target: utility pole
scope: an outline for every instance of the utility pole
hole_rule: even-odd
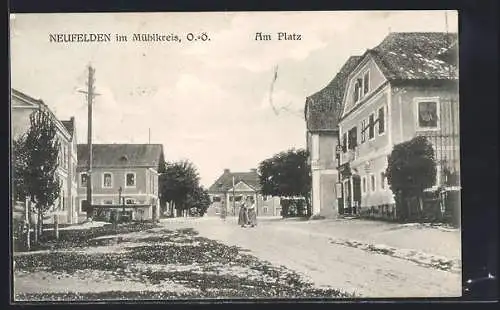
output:
[[[88,113],[88,155],[87,186],[87,195],[86,199],[87,203],[87,218],[91,217],[93,212],[92,203],[92,176],[91,178],[92,170],[92,106],[94,98],[97,94],[95,92],[94,85],[94,81],[95,68],[94,70],[90,64],[88,67],[88,72],[87,91],[79,91],[87,95]]]

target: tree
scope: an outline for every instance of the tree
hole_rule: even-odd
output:
[[[188,195],[186,201],[186,205],[190,212],[191,216],[203,216],[206,212],[211,203],[210,197],[207,190],[202,187],[203,186],[198,186],[193,189]]]
[[[299,196],[305,199],[307,207],[307,216],[311,216],[311,207],[309,198],[311,187],[310,166],[308,163],[308,154],[306,150],[302,149],[292,149],[277,154],[270,158],[263,161],[259,164],[259,178],[262,194],[267,195],[285,197],[295,197]]]
[[[435,184],[437,171],[432,144],[423,136],[418,136],[409,141],[395,145],[388,159],[388,166],[385,172],[391,189],[394,194],[396,200],[398,217],[402,220],[407,220],[411,214],[410,200],[414,199],[418,199],[420,208],[422,208],[422,199],[424,189],[431,187]]]
[[[13,198],[17,201],[22,201],[24,202],[27,196],[27,185],[26,183],[28,171],[28,151],[26,147],[26,135],[22,135],[13,141],[12,150],[12,156],[13,178]]]
[[[166,164],[165,172],[160,175],[160,181],[159,183],[161,195],[164,206],[166,202],[170,202],[170,215],[173,216],[173,208],[172,203],[174,204],[179,216],[179,212],[188,208],[186,204],[189,194],[193,192],[193,190],[199,186],[199,176],[196,167],[188,160],[187,160]]]
[[[26,160],[27,168],[26,174],[24,178],[26,193],[34,205],[34,210],[38,217],[39,228],[36,234],[40,235],[42,232],[42,222],[43,216],[54,204],[59,197],[60,191],[60,182],[57,174],[59,150],[59,141],[57,137],[57,130],[56,125],[52,122],[51,117],[46,110],[38,110],[30,115],[30,127],[26,136],[25,145],[27,152]]]

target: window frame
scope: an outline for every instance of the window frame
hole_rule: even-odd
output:
[[[370,93],[371,89],[370,80],[370,71],[368,68],[365,72],[364,70],[362,81],[362,92],[363,96],[361,97],[365,97],[366,95]],[[366,92],[365,91],[365,84],[366,80],[367,82],[368,88]],[[367,76],[367,80],[366,79]]]
[[[103,171],[101,180],[102,182],[102,188],[107,189],[112,189],[114,184],[113,185],[114,181],[113,183],[114,180],[113,173],[109,172],[104,172]],[[106,174],[109,174],[111,177],[111,184],[108,188],[108,186],[105,186],[105,178]]]
[[[362,194],[367,194],[367,188],[368,190],[367,181],[367,176],[365,175],[366,176],[362,176],[361,186],[361,190]]]
[[[441,117],[441,113],[440,115],[441,109],[440,98],[438,97],[416,97],[412,100],[414,101],[415,127],[417,131],[439,131],[441,128],[440,123]],[[421,127],[420,124],[420,116],[419,109],[420,103],[424,103],[422,102],[434,102],[436,105],[436,115],[437,119],[436,123],[436,127]]]
[[[377,187],[377,183],[375,182],[377,182],[376,177],[374,173],[371,173],[370,176],[370,186],[371,192],[376,192]]]
[[[360,144],[362,144],[366,142],[367,141],[366,137],[367,139],[367,119],[362,119],[360,127],[361,128],[360,137]]]
[[[79,175],[79,181],[78,181],[80,185],[80,187],[85,187],[86,189],[88,182],[88,173],[86,172],[80,172]],[[82,177],[84,175],[85,175],[87,179],[84,186],[84,183],[83,185]]]
[[[136,172],[130,171],[128,172],[126,172],[124,176],[125,180],[124,185],[125,188],[136,188],[137,186],[137,176]],[[131,174],[134,176],[134,185],[132,186],[127,185],[127,177],[130,173]]]

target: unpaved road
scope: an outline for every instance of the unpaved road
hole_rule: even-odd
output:
[[[355,293],[362,297],[454,297],[461,296],[461,274],[420,266],[413,262],[383,254],[374,253],[331,243],[330,238],[335,237],[335,232],[326,232],[314,228],[315,224],[310,224],[309,227],[271,218],[267,219],[260,218],[258,227],[252,228],[242,228],[237,225],[235,218],[229,218],[224,222],[217,218],[186,219],[182,218],[162,220],[162,224],[171,229],[191,227],[198,231],[202,236],[222,242],[229,245],[236,245],[249,250],[253,255],[277,265],[283,265],[300,273],[309,278],[318,286],[326,286]],[[406,248],[413,249],[410,241]],[[426,234],[425,230],[421,230],[422,238]],[[357,236],[361,234],[357,226]],[[413,238],[418,238],[418,231]]]

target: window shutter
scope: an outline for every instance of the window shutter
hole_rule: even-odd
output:
[[[384,107],[383,107],[379,109],[378,114],[379,134],[381,134],[385,132],[385,118]]]

